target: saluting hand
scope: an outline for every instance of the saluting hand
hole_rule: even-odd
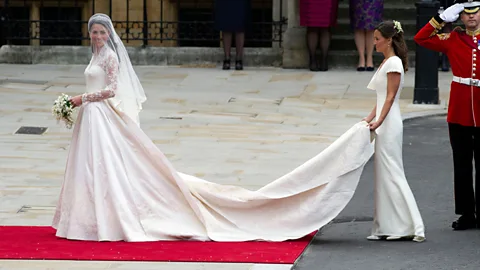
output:
[[[439,15],[442,20],[447,23],[453,22],[457,20],[459,16],[459,15],[464,9],[464,5],[460,3],[456,3],[458,4],[455,4],[446,9],[443,13]]]

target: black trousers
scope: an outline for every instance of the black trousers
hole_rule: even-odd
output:
[[[475,194],[480,195],[480,127],[470,127],[449,123],[449,135],[453,154],[454,178],[455,213],[459,215],[468,215],[475,214],[476,210],[480,212],[480,199],[475,200]],[[475,191],[474,193],[473,180],[473,160],[475,160]],[[479,214],[478,219],[480,219],[480,213]]]

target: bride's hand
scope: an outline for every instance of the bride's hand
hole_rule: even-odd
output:
[[[78,107],[82,105],[82,97],[81,95],[77,95],[77,96],[70,98],[70,102],[72,103],[74,107]]]
[[[375,131],[381,124],[381,122],[375,121],[377,122],[370,123],[369,126],[371,131]]]

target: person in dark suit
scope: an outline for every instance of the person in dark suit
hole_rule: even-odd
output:
[[[224,55],[223,68],[225,70],[229,70],[231,62],[230,57],[233,34],[235,34],[235,46],[236,50],[235,69],[238,70],[243,70],[243,57],[245,37],[245,32],[251,20],[251,0],[215,0],[215,29],[222,32],[223,45],[225,57]]]

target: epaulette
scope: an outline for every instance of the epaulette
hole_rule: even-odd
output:
[[[441,34],[437,34],[438,38],[441,40],[446,40],[450,37],[450,33],[443,33]]]
[[[465,32],[465,29],[461,28],[463,27],[457,26],[451,31],[453,32],[454,31],[460,33]]]

